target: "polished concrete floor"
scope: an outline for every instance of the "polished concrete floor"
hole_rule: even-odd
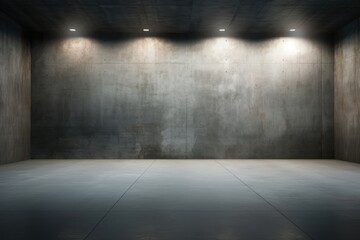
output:
[[[134,239],[145,240],[190,240],[194,239],[243,240],[269,239],[280,240],[311,239],[338,240],[360,239],[360,164],[331,160],[32,160],[0,166],[0,239],[5,240],[19,239],[50,240],[54,239],[121,240]]]

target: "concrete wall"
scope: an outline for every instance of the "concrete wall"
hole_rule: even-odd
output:
[[[33,41],[32,58],[32,158],[333,158],[333,43],[319,38],[295,38],[287,37],[265,38],[241,38],[223,37],[201,38],[173,37],[142,37],[124,38],[113,36],[91,37],[48,37],[40,36]]]
[[[25,38],[22,30],[18,25],[2,14],[0,12],[0,164],[14,162],[30,158],[30,79],[31,75],[30,70],[31,61],[30,56],[30,47]]]
[[[349,161],[360,162],[360,18],[346,26],[340,31],[337,33],[335,49],[335,140],[336,158]]]

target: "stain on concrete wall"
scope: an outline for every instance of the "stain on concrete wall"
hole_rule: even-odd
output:
[[[24,34],[21,28],[7,17],[0,13],[0,164],[14,162],[30,158],[30,90],[31,92],[30,79],[31,75],[30,70],[31,61],[30,60],[30,47],[28,43],[25,39]]]
[[[360,18],[346,26],[337,34],[335,48],[335,147],[335,158],[355,162],[360,162]]]
[[[199,38],[177,37],[142,37],[125,38],[113,36],[93,37],[50,37],[40,36],[33,41],[32,54],[33,59],[32,76],[32,158],[323,158],[333,158],[333,44],[320,38],[294,38],[290,37],[268,38],[247,38],[219,37]]]

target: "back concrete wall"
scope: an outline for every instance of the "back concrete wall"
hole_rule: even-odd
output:
[[[335,144],[336,158],[338,159],[356,162],[360,162],[360,18],[347,25],[337,33],[335,49]]]
[[[10,163],[28,159],[30,158],[30,117],[31,71],[30,43],[26,39],[24,32],[20,26],[0,12],[0,164]]]
[[[333,42],[320,38],[281,37],[265,38],[209,37],[205,38],[171,37],[134,37],[124,38],[116,36],[84,37],[59,37],[39,36],[32,41],[32,158],[333,158]]]

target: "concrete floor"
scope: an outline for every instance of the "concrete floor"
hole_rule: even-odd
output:
[[[47,160],[33,160],[0,166],[0,240],[25,239],[85,239],[90,240],[112,239],[116,240],[137,239],[180,239],[217,239],[222,240],[243,239],[260,240],[272,239],[276,240],[309,239],[360,239],[360,164],[329,160]]]

